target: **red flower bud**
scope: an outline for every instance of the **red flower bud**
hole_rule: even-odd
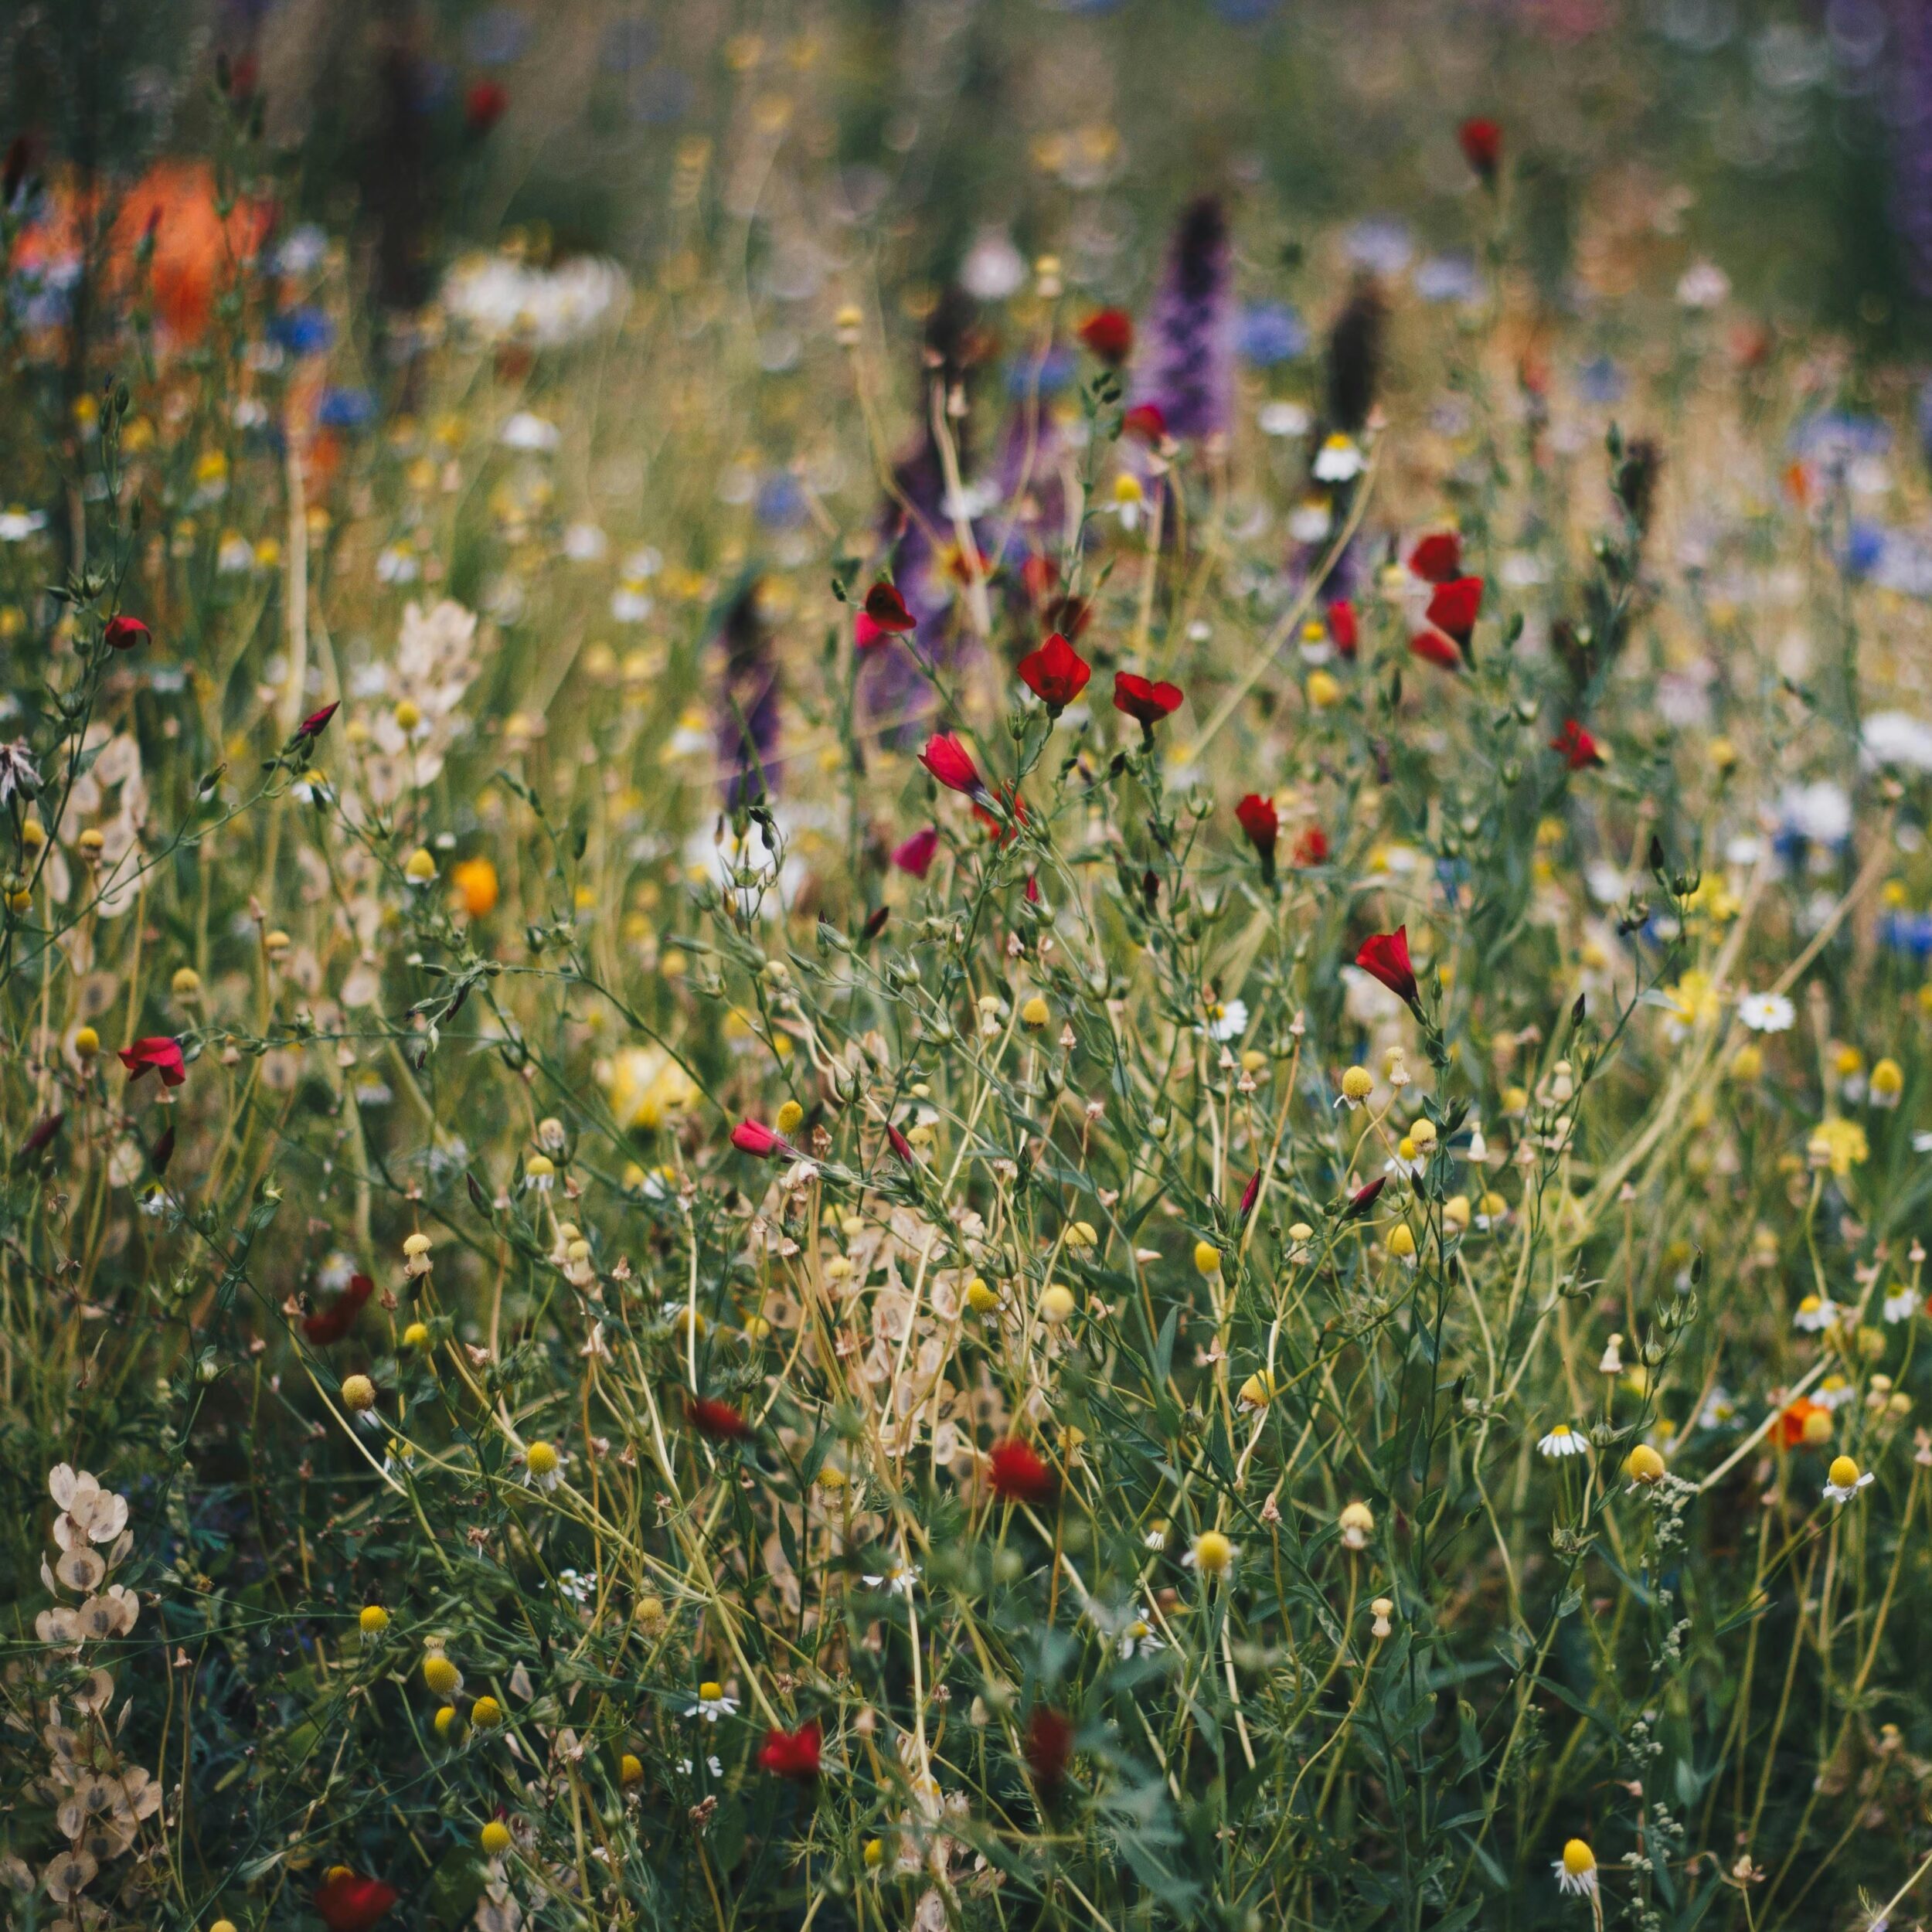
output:
[[[1466,120],[1458,130],[1458,143],[1470,167],[1485,183],[1493,182],[1499,165],[1503,133],[1498,121],[1485,117]]]
[[[769,1730],[757,1756],[760,1767],[777,1776],[800,1783],[811,1783],[818,1776],[821,1767],[822,1735],[819,1721],[810,1719],[791,1733],[776,1727]]]
[[[1257,793],[1243,796],[1236,808],[1236,815],[1242,830],[1264,862],[1272,859],[1275,852],[1280,828],[1279,815],[1272,799]]]
[[[1431,627],[1417,631],[1411,637],[1410,647],[1413,654],[1427,662],[1454,673],[1462,669],[1463,658],[1452,641],[1441,631]]]
[[[313,1896],[314,1910],[331,1932],[369,1932],[394,1906],[399,1895],[394,1888],[381,1881],[338,1869],[326,1878]]]
[[[1156,404],[1144,403],[1128,409],[1123,417],[1124,432],[1153,446],[1166,440],[1167,428],[1164,413]]]
[[[1344,1213],[1344,1219],[1353,1219],[1366,1213],[1374,1203],[1386,1185],[1388,1177],[1385,1175],[1377,1177],[1351,1196]]]
[[[1580,770],[1600,765],[1604,762],[1603,751],[1590,733],[1574,719],[1566,719],[1558,736],[1551,741],[1551,748],[1563,755],[1570,770]]]
[[[691,1395],[685,1399],[685,1411],[687,1421],[702,1434],[717,1440],[743,1440],[753,1435],[751,1427],[733,1405],[721,1398]]]
[[[937,827],[928,827],[912,835],[892,852],[891,864],[915,878],[924,879],[930,868],[938,846],[940,836]]]
[[[910,611],[899,590],[889,581],[881,579],[872,584],[865,599],[862,613],[879,631],[891,634],[901,634],[917,629],[917,620]]]
[[[1036,1706],[1029,1716],[1024,1739],[1024,1755],[1036,1787],[1043,1795],[1051,1795],[1063,1787],[1072,1755],[1075,1726],[1067,1715],[1046,1706]]]
[[[349,1283],[328,1308],[305,1318],[302,1325],[304,1335],[313,1345],[328,1346],[343,1338],[352,1328],[361,1309],[372,1293],[374,1284],[369,1277],[359,1273],[352,1275]]]
[[[1131,318],[1123,309],[1111,307],[1094,312],[1079,327],[1078,338],[1098,359],[1114,368],[1126,362],[1133,347],[1134,330]]]
[[[327,727],[340,706],[338,699],[310,714],[302,720],[298,728],[297,736],[314,738],[319,736]]]
[[[510,106],[508,90],[495,81],[482,80],[472,84],[464,97],[464,117],[466,127],[472,134],[482,135],[491,131]]]
[[[972,797],[986,789],[971,756],[957,736],[949,733],[934,733],[920,755],[920,761],[937,781],[947,788]]]
[[[1326,615],[1329,634],[1337,649],[1344,658],[1352,659],[1356,655],[1359,642],[1359,623],[1352,602],[1347,599],[1337,599],[1328,604]]]
[[[730,1138],[732,1144],[738,1150],[758,1159],[781,1156],[794,1157],[797,1151],[784,1138],[763,1124],[747,1119],[733,1128]]]
[[[1484,579],[1464,576],[1440,583],[1432,597],[1426,614],[1428,622],[1442,630],[1465,651],[1469,645],[1483,596]]]
[[[1331,855],[1330,843],[1325,834],[1319,827],[1310,826],[1304,830],[1298,841],[1294,854],[1294,862],[1298,867],[1313,867],[1327,863]]]
[[[1362,943],[1354,963],[1414,1009],[1419,1004],[1419,988],[1409,954],[1405,923],[1390,933],[1374,934]]]

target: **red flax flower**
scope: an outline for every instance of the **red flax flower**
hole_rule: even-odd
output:
[[[1487,117],[1472,117],[1462,123],[1458,131],[1458,144],[1471,169],[1485,185],[1492,185],[1495,179],[1500,162],[1503,131],[1496,120]]]
[[[1036,1788],[1043,1796],[1055,1794],[1064,1785],[1073,1752],[1074,1727],[1070,1716],[1049,1706],[1039,1706],[1029,1714],[1023,1743],[1025,1759]]]
[[[471,134],[480,136],[489,133],[509,107],[509,96],[506,89],[498,82],[485,80],[472,83],[464,97],[464,117],[466,128]]]
[[[1236,815],[1242,830],[1267,866],[1274,858],[1280,829],[1279,815],[1273,801],[1263,794],[1250,794],[1243,797],[1236,806]]]
[[[906,840],[891,852],[891,863],[897,869],[916,878],[923,879],[930,869],[940,842],[937,827],[927,827]]]
[[[1558,736],[1551,741],[1551,748],[1563,755],[1568,767],[1573,772],[1601,765],[1605,761],[1600,748],[1590,733],[1574,719],[1566,719]]]
[[[297,736],[308,738],[318,737],[325,730],[339,707],[338,699],[305,716],[298,727]]]
[[[1096,311],[1078,328],[1078,338],[1097,359],[1111,367],[1118,368],[1127,361],[1133,347],[1134,332],[1132,322],[1126,311],[1115,306]]]
[[[1021,659],[1017,668],[1020,679],[1037,696],[1056,717],[1079,696],[1091,679],[1091,666],[1077,653],[1065,637],[1056,631],[1039,647]]]
[[[372,1292],[374,1284],[369,1277],[357,1272],[328,1308],[305,1318],[302,1324],[304,1335],[311,1343],[318,1346],[329,1345],[344,1338],[353,1327],[360,1311]]]
[[[781,1156],[796,1158],[798,1151],[784,1137],[761,1123],[746,1119],[733,1128],[730,1138],[733,1147],[755,1158],[767,1158]]]
[[[1354,1219],[1367,1213],[1386,1186],[1388,1177],[1385,1175],[1378,1176],[1352,1196],[1344,1212],[1344,1219]]]
[[[775,1775],[803,1784],[815,1781],[821,1770],[822,1736],[820,1723],[815,1719],[808,1720],[791,1733],[777,1727],[770,1729],[757,1755],[760,1767]]]
[[[1327,606],[1326,617],[1329,634],[1335,647],[1344,658],[1353,660],[1358,651],[1359,631],[1357,615],[1352,600],[1345,598],[1334,600]]]
[[[1484,579],[1463,576],[1440,583],[1431,599],[1426,614],[1428,622],[1447,634],[1467,654],[1484,593]]]
[[[1145,743],[1151,744],[1153,726],[1177,710],[1184,699],[1179,687],[1167,682],[1153,682],[1136,674],[1116,672],[1113,702],[1115,708],[1138,721],[1142,727]]]
[[[1057,1492],[1057,1480],[1053,1470],[1030,1444],[1015,1436],[995,1444],[988,1453],[988,1481],[993,1495],[1001,1502],[1039,1505],[1050,1502]]]
[[[312,1900],[315,1912],[331,1932],[369,1932],[386,1915],[398,1900],[396,1889],[378,1879],[357,1876],[345,1867],[335,1867],[326,1875]]]
[[[125,651],[151,641],[151,632],[149,626],[141,620],[123,614],[111,617],[104,627],[104,638],[111,648]]]
[[[1440,631],[1431,627],[1418,631],[1411,636],[1410,646],[1413,653],[1426,662],[1451,672],[1459,672],[1462,667],[1462,657],[1450,639]]]
[[[1318,826],[1310,826],[1304,829],[1298,841],[1294,852],[1294,863],[1299,867],[1315,867],[1327,863],[1331,855],[1330,843],[1325,832]]]
[[[1388,988],[1413,1009],[1419,1009],[1419,988],[1410,957],[1405,923],[1391,933],[1375,934],[1363,942],[1356,955],[1355,964]]]
[[[750,1426],[733,1404],[719,1397],[689,1395],[685,1400],[685,1411],[687,1422],[704,1435],[719,1440],[743,1440],[753,1434]]]
[[[919,761],[942,786],[971,798],[983,794],[986,787],[968,751],[954,733],[934,733],[920,753]]]
[[[1167,430],[1165,415],[1157,405],[1145,402],[1126,410],[1123,418],[1124,431],[1151,445],[1157,445],[1166,439]]]
[[[889,634],[902,634],[916,630],[917,624],[895,584],[883,578],[874,583],[868,592],[862,607],[864,614],[879,631]]]
[[[1258,1167],[1251,1175],[1245,1185],[1240,1201],[1239,1213],[1240,1219],[1245,1222],[1252,1212],[1258,1196],[1263,1170]]]
[[[1451,530],[1428,534],[1418,542],[1409,556],[1407,566],[1411,573],[1421,580],[1438,586],[1458,577],[1461,569],[1461,545],[1459,534]]]
[[[182,1051],[178,1041],[165,1036],[151,1036],[138,1039],[130,1046],[118,1049],[119,1056],[132,1081],[139,1079],[149,1070],[158,1071],[164,1085],[172,1087],[185,1083],[185,1075]]]

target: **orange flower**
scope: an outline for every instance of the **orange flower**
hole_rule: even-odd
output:
[[[496,868],[488,857],[478,856],[464,860],[453,868],[450,877],[458,900],[472,918],[485,917],[497,906],[499,893],[499,883]]]
[[[158,315],[176,342],[193,342],[206,330],[216,294],[260,247],[274,216],[270,205],[258,200],[240,199],[224,221],[217,207],[213,172],[204,162],[173,158],[157,162],[124,198],[109,237],[111,258],[117,278],[138,275],[136,251],[151,230],[154,250],[147,270]]]
[[[1820,1407],[1806,1398],[1801,1397],[1787,1406],[1782,1413],[1780,1424],[1781,1439],[1785,1447],[1796,1447],[1805,1441],[1808,1419]]]

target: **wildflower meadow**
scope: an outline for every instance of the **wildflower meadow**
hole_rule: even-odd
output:
[[[0,1901],[22,1932],[1076,1932],[1897,1931],[1932,1907],[1932,36],[1917,0],[690,0],[689,5],[19,4],[0,39]]]

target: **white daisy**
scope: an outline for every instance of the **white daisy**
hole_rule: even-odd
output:
[[[1560,1890],[1568,1895],[1594,1896],[1597,1889],[1597,1867],[1591,1848],[1580,1838],[1572,1838],[1566,1843],[1561,1856],[1552,1863]]]
[[[1312,474],[1317,481],[1329,483],[1347,481],[1359,475],[1366,467],[1366,460],[1360,449],[1350,437],[1337,433],[1327,437],[1312,466]]]
[[[1884,1298],[1882,1306],[1883,1316],[1886,1324],[1895,1325],[1910,1319],[1917,1309],[1917,1297],[1910,1288],[1901,1288],[1889,1294]]]
[[[1164,1641],[1155,1633],[1151,1612],[1148,1611],[1132,1615],[1121,1630],[1118,1641],[1118,1655],[1122,1660],[1128,1660],[1138,1655],[1151,1655],[1165,1648]]]
[[[862,1580],[867,1587],[876,1589],[883,1588],[890,1594],[910,1597],[921,1574],[918,1567],[908,1563],[903,1558],[894,1559],[884,1573],[865,1575]]]
[[[1737,1015],[1740,1022],[1752,1031],[1764,1033],[1776,1033],[1787,1031],[1794,1024],[1795,1009],[1791,1000],[1781,995],[1767,992],[1745,995],[1738,1002]]]
[[[1802,1298],[1794,1316],[1794,1325],[1801,1331],[1810,1332],[1822,1332],[1835,1325],[1838,1319],[1838,1311],[1835,1304],[1829,1299],[1808,1294]]]
[[[1549,1459],[1561,1459],[1584,1454],[1587,1446],[1584,1437],[1565,1421],[1557,1423],[1537,1443],[1539,1451]]]
[[[1213,1004],[1209,1007],[1206,1031],[1211,1038],[1223,1043],[1240,1038],[1247,1029],[1250,1013],[1244,1001],[1236,998]]]
[[[1829,1478],[1822,1488],[1823,1498],[1838,1506],[1852,1500],[1859,1492],[1874,1481],[1873,1471],[1860,1472],[1853,1460],[1847,1455],[1835,1458],[1828,1473]]]
[[[719,1683],[707,1680],[699,1685],[697,1701],[684,1712],[685,1718],[699,1717],[709,1723],[716,1723],[722,1717],[734,1716],[739,1708],[736,1699],[726,1696]]]

